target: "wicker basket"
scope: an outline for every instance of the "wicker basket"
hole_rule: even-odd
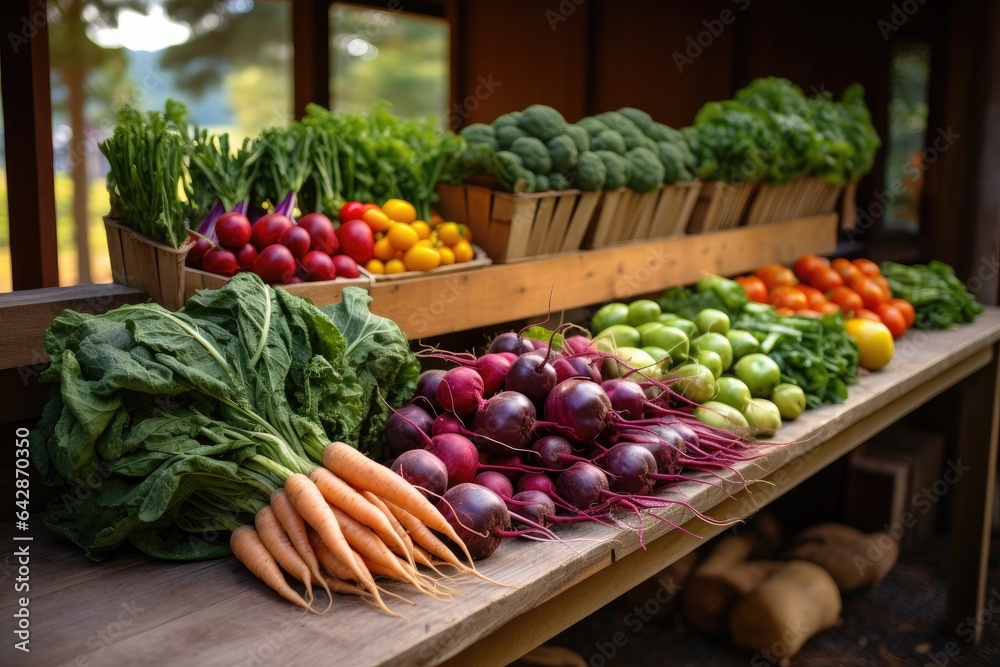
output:
[[[114,281],[146,292],[152,300],[171,310],[179,309],[185,301],[185,260],[188,252],[194,243],[189,241],[177,249],[157,242],[124,226],[109,216],[104,216],[112,274]]]
[[[648,239],[683,234],[700,192],[700,182],[682,182],[660,187],[648,193],[640,194],[628,188],[621,188],[604,192],[597,212],[584,244],[588,248],[600,248],[611,244],[640,239]]]
[[[567,190],[538,193],[508,193],[490,187],[471,184],[454,185],[439,184],[437,210],[446,219],[464,223],[470,227],[475,243],[482,247],[493,261],[506,262],[541,255],[579,250],[602,193]]]
[[[729,183],[718,181],[708,181],[703,184],[687,231],[692,233],[722,230],[739,226],[756,187],[754,183]]]
[[[777,185],[761,184],[748,210],[745,225],[757,225],[787,219],[830,212],[834,210],[841,191],[841,186],[828,183],[816,178],[804,178]]]

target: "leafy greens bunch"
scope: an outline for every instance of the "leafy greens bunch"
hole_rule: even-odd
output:
[[[908,266],[886,261],[881,264],[881,270],[889,282],[893,294],[910,302],[915,308],[915,327],[919,329],[947,329],[959,324],[972,322],[984,309],[969,292],[965,284],[957,278],[952,267],[942,262],[932,261],[926,265]]]
[[[322,309],[305,300],[268,287],[252,274],[239,274],[217,291],[200,291],[175,314],[152,303],[124,306],[97,317],[64,310],[46,332],[45,343],[51,362],[41,379],[54,383],[51,399],[30,439],[32,459],[46,483],[64,488],[63,500],[54,503],[46,523],[96,558],[127,541],[149,555],[184,560],[215,557],[229,552],[226,544],[198,538],[200,533],[227,530],[246,522],[288,471],[303,471],[321,460],[323,449],[332,439],[352,443],[371,455],[378,455],[389,405],[401,406],[414,392],[420,367],[397,325],[368,311],[369,296],[358,288],[345,288],[342,302]]]

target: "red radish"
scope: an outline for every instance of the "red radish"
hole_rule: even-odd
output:
[[[366,209],[366,205],[361,202],[355,201],[348,201],[339,209],[338,216],[342,224],[350,220],[360,219]]]
[[[517,487],[518,492],[531,491],[538,491],[543,493],[550,497],[554,496],[557,492],[555,483],[544,473],[539,473],[528,473],[524,475],[519,479]]]
[[[254,223],[252,229],[251,240],[258,250],[262,250],[266,247],[279,243],[280,237],[287,229],[291,228],[294,224],[287,216],[275,213],[271,213],[263,216]]]
[[[236,258],[240,269],[250,269],[252,266],[258,255],[257,249],[250,243],[246,243],[243,247],[236,252]]]
[[[501,473],[494,471],[485,471],[476,476],[474,483],[489,489],[505,500],[512,497],[514,493],[513,485],[509,479]]]
[[[444,494],[448,487],[448,473],[445,464],[435,455],[423,449],[414,449],[403,452],[392,464],[391,469],[420,490],[427,499],[436,502],[435,497]]]
[[[453,433],[444,433],[433,437],[425,449],[443,461],[448,471],[448,482],[450,486],[473,481],[477,473],[479,464],[479,454],[474,444],[467,438],[461,435]]]
[[[257,258],[252,265],[252,271],[267,283],[272,284],[285,284],[295,275],[296,265],[295,259],[290,250],[282,245],[269,245],[261,250]]]
[[[433,422],[431,431],[433,435],[438,435],[444,433],[453,433],[462,434],[466,432],[465,424],[456,416],[448,412],[443,412]]]
[[[239,268],[236,257],[231,251],[221,247],[217,246],[208,250],[202,258],[202,268],[206,271],[220,275],[227,276],[233,276]]]
[[[559,435],[550,435],[539,439],[531,446],[541,463],[541,467],[552,469],[563,469],[569,466],[572,462],[570,458],[573,454],[572,447],[569,441]]]
[[[505,388],[511,391],[522,393],[532,401],[539,404],[543,403],[550,392],[557,385],[557,372],[537,351],[533,353],[522,355],[511,364],[505,376]]]
[[[429,414],[418,406],[412,403],[392,412],[387,420],[384,433],[387,444],[394,455],[398,456],[407,451],[415,449],[423,449],[430,441],[433,419]]]
[[[556,487],[560,496],[564,498],[575,507],[585,510],[600,503],[603,492],[609,489],[608,477],[602,470],[593,464],[582,462],[577,462],[560,474],[556,481]]]
[[[361,219],[353,219],[344,223],[337,231],[337,235],[340,242],[341,251],[359,264],[365,264],[373,257],[374,247],[374,235],[369,225]]]
[[[628,443],[621,443],[612,447],[603,455],[598,460],[602,467],[607,471],[611,490],[620,493],[639,495],[647,495],[654,487],[655,481],[652,475],[656,473],[658,468],[658,463],[653,453],[640,445]]]
[[[331,257],[336,269],[338,276],[346,278],[356,278],[360,276],[358,265],[356,261],[347,255],[342,254],[338,254]]]
[[[502,537],[510,535],[511,517],[503,499],[490,489],[474,484],[462,484],[451,488],[443,496],[438,505],[438,509],[465,544],[474,561],[490,556],[500,544]]]
[[[547,420],[558,423],[570,433],[573,439],[583,443],[593,442],[604,430],[609,423],[609,414],[612,408],[611,402],[606,393],[598,384],[591,381],[577,378],[571,378],[560,383],[550,392],[546,400],[544,413]]]
[[[514,391],[503,391],[485,401],[475,414],[472,430],[485,437],[477,439],[480,445],[493,453],[500,454],[510,453],[510,449],[520,449],[525,447],[531,439],[536,420],[536,410],[531,401],[524,395]]]
[[[437,387],[445,373],[443,369],[430,369],[421,373],[418,378],[415,397],[422,397],[431,407],[435,413],[439,412],[441,407],[437,400]]]
[[[319,250],[333,255],[339,251],[339,242],[333,224],[329,218],[321,213],[315,212],[304,216],[297,221],[298,226],[304,229],[309,233],[311,240],[310,250]]]
[[[318,250],[314,250],[306,253],[300,261],[308,279],[312,281],[319,281],[334,280],[337,276],[336,267],[329,255]]]
[[[285,284],[297,284],[305,282],[301,277],[297,275],[293,275]]]
[[[205,238],[194,234],[189,234],[189,238],[196,242],[189,250],[184,261],[186,265],[193,268],[200,268],[202,259],[206,252],[214,246]]]
[[[492,340],[488,350],[489,353],[510,352],[519,355],[524,353],[533,351],[534,349],[531,343],[512,332],[506,332],[499,335]]]
[[[311,244],[311,238],[308,232],[304,228],[294,225],[282,233],[279,239],[279,243],[289,249],[295,258],[300,258],[309,252]]]
[[[519,492],[508,500],[508,509],[516,512],[525,518],[538,525],[545,526],[551,523],[551,519],[556,513],[556,507],[550,496],[540,491],[534,490],[528,490]]]
[[[252,227],[248,218],[239,212],[233,211],[222,214],[217,220],[215,229],[220,245],[235,251],[240,249],[251,241]]]
[[[437,399],[442,407],[460,416],[470,414],[482,406],[484,386],[482,378],[476,370],[464,367],[457,367],[446,372],[437,388]]]

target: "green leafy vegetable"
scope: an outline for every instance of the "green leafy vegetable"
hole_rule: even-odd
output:
[[[881,264],[881,270],[888,281],[894,295],[911,303],[915,310],[914,327],[920,329],[946,329],[962,323],[972,322],[984,309],[969,292],[965,284],[955,276],[953,269],[945,263],[933,261],[926,265],[907,266],[888,261]]]

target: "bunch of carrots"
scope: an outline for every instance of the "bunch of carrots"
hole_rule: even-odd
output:
[[[253,526],[243,525],[233,529],[230,545],[234,554],[255,575],[283,597],[307,610],[322,614],[332,606],[332,593],[361,595],[387,613],[400,617],[383,602],[382,593],[410,602],[385,591],[375,583],[374,577],[388,577],[407,582],[420,592],[443,599],[451,592],[416,567],[422,565],[432,569],[447,565],[482,578],[473,567],[464,565],[432,531],[437,531],[453,541],[472,562],[468,550],[452,526],[421,492],[394,472],[373,461],[346,444],[335,442],[324,448],[321,465],[307,473],[294,472],[264,457],[253,459],[285,481],[270,494],[270,504],[262,504],[256,512]],[[330,601],[324,610],[314,608],[313,584],[324,588]],[[304,597],[287,583],[285,572],[305,585]]]

